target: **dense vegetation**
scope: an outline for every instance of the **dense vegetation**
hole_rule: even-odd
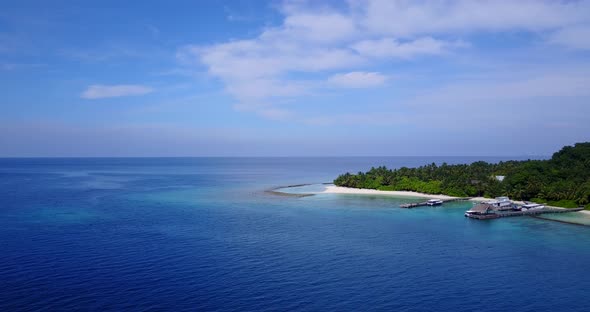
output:
[[[438,166],[434,163],[416,168],[410,168],[404,167],[391,170],[384,167],[373,168],[365,173],[352,174],[348,173],[341,175],[333,181],[335,185],[357,188],[363,188],[383,190],[397,190],[421,192],[431,194],[442,194],[463,197],[483,196],[487,197],[506,196],[519,200],[528,200],[566,207],[590,206],[590,142],[586,142],[564,147],[548,160],[509,161],[492,164],[481,161],[470,164],[453,165],[443,164]],[[502,182],[495,177],[505,176]]]

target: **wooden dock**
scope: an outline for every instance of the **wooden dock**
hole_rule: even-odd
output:
[[[474,215],[468,215],[467,217],[480,220],[501,218],[505,217],[524,216],[532,216],[541,214],[552,213],[562,213],[575,212],[580,211],[585,209],[583,208],[568,208],[570,209],[562,208],[542,208],[544,209],[522,211],[500,212],[488,214],[477,215],[473,214]]]
[[[408,209],[413,208],[426,206],[428,205],[428,201],[423,201],[425,202],[409,203],[408,203],[400,205],[400,208],[406,208]],[[442,199],[443,203],[458,201],[462,201],[472,199],[468,197],[464,198],[458,198],[446,199]]]

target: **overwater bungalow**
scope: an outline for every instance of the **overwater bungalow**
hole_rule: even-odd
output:
[[[492,205],[487,203],[480,203],[469,210],[465,212],[465,216],[468,217],[479,216],[481,217],[490,216],[490,218],[495,216],[495,206]]]

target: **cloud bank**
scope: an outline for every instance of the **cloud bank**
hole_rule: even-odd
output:
[[[541,44],[563,47],[570,49],[590,49],[590,5],[588,1],[499,0],[495,1],[477,0],[437,1],[367,0],[363,1],[351,1],[340,7],[319,6],[313,1],[287,1],[279,8],[283,18],[281,25],[268,27],[252,38],[236,40],[207,45],[188,45],[179,49],[177,57],[185,62],[202,65],[211,77],[221,80],[226,90],[238,103],[234,106],[239,110],[256,112],[262,116],[289,115],[287,107],[277,108],[284,99],[291,99],[320,92],[325,88],[337,86],[343,88],[366,88],[380,86],[389,82],[385,77],[395,73],[382,73],[374,68],[429,58],[442,58],[468,50],[477,44],[469,41],[474,35],[508,32],[521,33],[542,37]]]
[[[91,85],[81,94],[81,98],[90,100],[97,99],[118,97],[131,96],[135,96],[144,95],[153,92],[153,89],[149,87],[141,85],[100,85]]]
[[[384,84],[388,78],[386,76],[377,72],[350,72],[348,73],[340,74],[336,74],[330,77],[328,80],[332,85],[341,87],[350,88],[362,88],[375,87]]]

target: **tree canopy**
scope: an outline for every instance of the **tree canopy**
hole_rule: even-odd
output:
[[[564,147],[548,160],[507,161],[496,163],[489,163],[480,161],[469,164],[449,165],[445,163],[438,165],[434,163],[414,168],[403,167],[398,169],[389,169],[383,166],[371,169],[366,172],[360,172],[356,174],[346,173],[339,176],[334,180],[334,185],[356,188],[363,188],[385,190],[413,191],[431,194],[442,194],[463,197],[483,196],[488,197],[507,196],[519,200],[528,200],[547,203],[553,205],[567,207],[585,206],[590,209],[590,142],[586,142]],[[502,182],[496,177],[505,176]]]

